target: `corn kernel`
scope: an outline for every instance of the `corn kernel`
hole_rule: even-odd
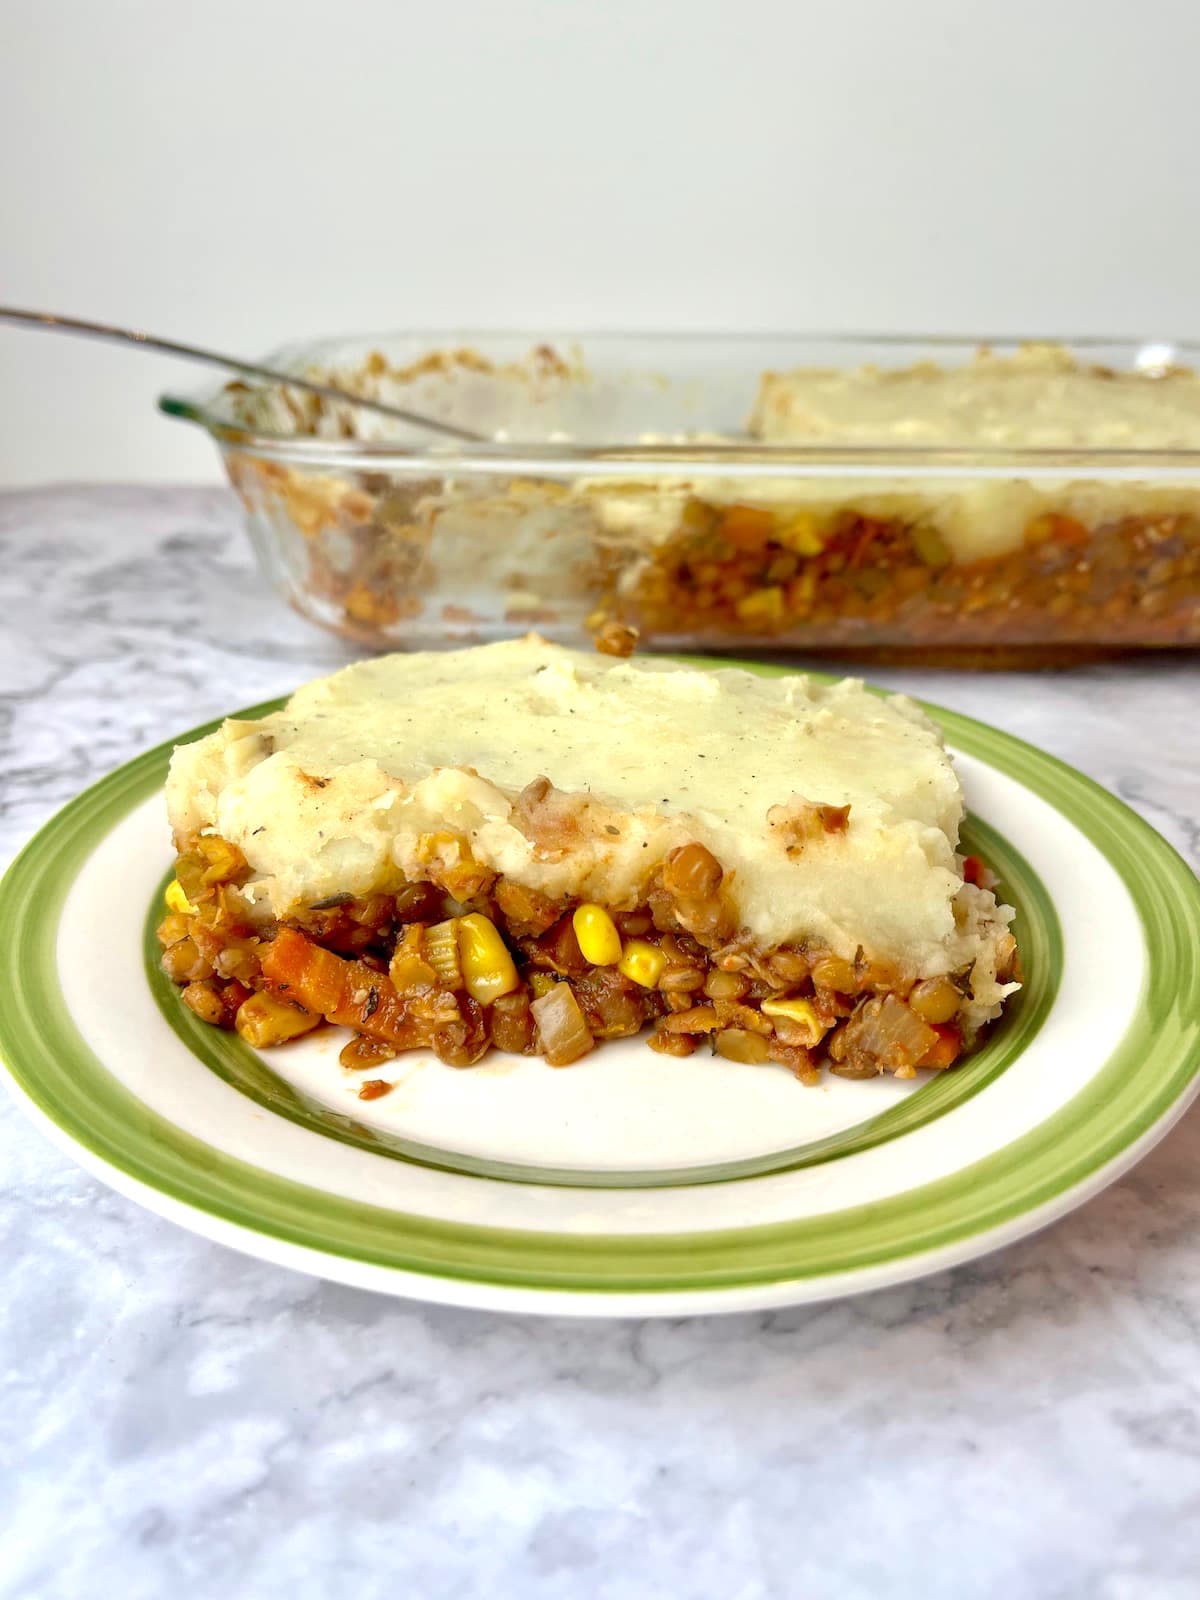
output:
[[[249,996],[238,1009],[235,1019],[235,1028],[239,1035],[255,1049],[266,1048],[311,1031],[322,1021],[321,1016],[290,1003],[267,992],[258,992]]]
[[[618,964],[618,970],[627,978],[645,988],[652,989],[656,987],[667,964],[666,957],[660,949],[647,941],[634,939],[628,942]]]
[[[197,909],[188,899],[178,880],[173,878],[165,890],[164,901],[170,911],[183,915],[193,915]]]
[[[590,964],[596,966],[614,965],[620,960],[622,953],[622,941],[613,920],[604,908],[594,903],[580,904],[573,914],[573,928],[583,957]]]
[[[798,513],[779,525],[773,536],[776,542],[792,553],[803,556],[812,556],[820,553],[825,544],[818,530],[815,517],[808,513]]]
[[[811,1002],[802,998],[780,999],[764,999],[761,1004],[761,1010],[765,1016],[783,1018],[806,1029],[810,1035],[809,1045],[815,1045],[823,1036],[826,1030],[822,1025]]]
[[[816,576],[810,568],[802,571],[788,584],[786,597],[789,610],[793,612],[801,612],[807,610],[813,602],[816,591]]]
[[[777,622],[783,618],[785,606],[784,590],[776,585],[753,591],[739,599],[734,606],[740,620],[754,622]]]
[[[465,985],[470,996],[480,1004],[488,1004],[517,987],[519,980],[513,960],[498,931],[490,919],[479,913],[472,913],[458,920],[459,951]]]

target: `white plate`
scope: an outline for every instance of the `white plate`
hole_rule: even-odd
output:
[[[1197,1091],[1200,890],[1189,870],[1143,822],[1082,776],[1011,738],[931,707],[948,732],[974,818],[972,843],[997,869],[1013,904],[1028,984],[990,1044],[961,1068],[909,1087],[889,1079],[803,1088],[782,1069],[739,1066],[704,1054],[683,1060],[655,1055],[639,1040],[611,1042],[566,1071],[532,1059],[495,1056],[468,1072],[417,1057],[388,1065],[392,1094],[363,1103],[337,1060],[338,1038],[322,1033],[259,1058],[234,1036],[203,1027],[156,974],[147,936],[171,860],[160,791],[169,746],[140,758],[67,807],[25,851],[0,888],[0,924],[13,983],[0,1019],[0,1045],[19,1094],[64,1147],[115,1187],[197,1231],[273,1261],[362,1286],[459,1304],[593,1314],[677,1313],[774,1305],[857,1291],[935,1270],[1022,1236],[1100,1189],[1156,1141]]]

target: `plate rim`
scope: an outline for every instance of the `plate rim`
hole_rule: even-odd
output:
[[[1047,800],[1106,857],[1121,879],[1138,915],[1148,957],[1140,1006],[1127,1032],[1087,1084],[1051,1117],[966,1168],[887,1200],[811,1218],[682,1234],[573,1236],[449,1222],[361,1204],[263,1172],[177,1130],[111,1077],[60,1005],[52,1035],[87,1072],[73,1082],[81,1102],[63,1109],[37,1074],[55,1054],[19,1003],[0,1009],[0,1051],[15,1095],[62,1149],[98,1176],[150,1209],[254,1255],[343,1282],[451,1303],[612,1314],[727,1309],[818,1299],[897,1282],[985,1253],[1060,1216],[1119,1176],[1160,1139],[1200,1091],[1200,885],[1188,864],[1148,823],[1092,779],[1026,742],[967,715],[921,701],[951,742]],[[53,946],[63,902],[79,865],[102,843],[114,821],[147,795],[175,743],[201,736],[217,720],[153,747],[90,786],[33,835],[0,882],[0,924],[16,1002],[60,993]],[[191,1174],[191,1186],[157,1169],[154,1158],[185,1143],[181,1158],[211,1180],[214,1164],[248,1184],[250,1204],[235,1205]],[[98,1082],[135,1154],[80,1113],[98,1108],[85,1091]],[[341,1216],[342,1233],[329,1233],[329,1215],[345,1210],[387,1232],[392,1248],[383,1256],[354,1236],[354,1216]],[[975,1209],[931,1228],[929,1216],[965,1185],[973,1194]],[[702,658],[705,668],[737,667],[771,677],[795,670],[783,665]],[[1008,1183],[1016,1151],[1035,1158],[1016,1194]],[[1009,1192],[983,1208],[984,1191],[998,1182]],[[926,1213],[924,1228],[905,1228],[915,1208]],[[1082,1130],[1091,1136],[1069,1156],[1062,1139],[1078,1142]],[[818,1234],[826,1237],[826,1255],[809,1250]],[[260,716],[270,701],[234,715]],[[325,1213],[325,1228],[313,1227],[313,1209]]]

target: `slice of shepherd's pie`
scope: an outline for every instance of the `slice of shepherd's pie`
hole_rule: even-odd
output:
[[[735,1062],[780,1062],[811,1082],[824,1066],[847,1078],[950,1067],[998,1014],[1018,975],[1011,908],[998,905],[980,862],[956,854],[963,793],[935,726],[905,698],[878,699],[853,680],[826,687],[799,676],[771,677],[574,652],[533,637],[448,653],[396,655],[364,661],[298,690],[284,709],[256,721],[236,721],[173,754],[166,796],[179,858],[160,935],[164,967],[197,1015],[264,1047],[331,1021],[355,1030],[342,1061],[363,1068],[418,1046],[459,1067],[479,1061],[491,1045],[568,1064],[601,1039],[633,1034],[652,1023],[651,1048],[685,1056],[706,1040]]]

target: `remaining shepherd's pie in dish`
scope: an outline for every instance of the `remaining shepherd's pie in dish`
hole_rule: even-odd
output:
[[[1200,449],[1200,378],[1185,370],[1118,372],[1082,363],[1061,346],[1031,343],[1006,356],[982,348],[970,363],[951,369],[926,361],[908,368],[807,368],[762,374],[747,437],[772,447],[833,451],[841,467],[826,474],[721,481],[717,476],[661,480],[656,493],[597,494],[610,591],[599,611],[636,623],[646,637],[799,639],[846,646],[892,642],[927,646],[1196,641],[1200,627],[1200,506],[1194,485],[1154,476],[1152,457]],[[1120,479],[1091,479],[1080,464],[1052,480],[1030,478],[1001,454],[1039,452],[1118,452],[1151,458],[1146,470]],[[956,453],[960,476],[938,476],[923,465],[869,478],[854,452]]]
[[[332,1021],[355,1030],[343,1063],[366,1068],[417,1046],[456,1066],[473,1064],[493,1045],[566,1065],[603,1039],[651,1029],[652,1048],[684,1056],[706,1041],[732,1061],[780,1063],[812,1082],[824,1067],[849,1078],[950,1067],[996,1017],[1018,978],[1011,908],[998,905],[982,863],[956,853],[963,793],[935,726],[907,699],[875,697],[854,680],[834,684],[576,652],[533,637],[459,651],[367,659],[299,690],[282,710],[255,721],[233,721],[173,754],[166,796],[179,859],[160,933],[165,967],[196,1014],[263,1047]]]
[[[598,364],[540,346],[521,361],[495,362],[476,349],[445,349],[398,366],[379,351],[348,364],[317,361],[308,373],[370,399],[407,405],[464,423],[492,441],[485,449],[436,449],[388,458],[381,419],[346,404],[235,384],[225,403],[239,443],[221,448],[257,535],[301,610],[375,647],[495,637],[534,626],[568,642],[614,618],[637,627],[646,646],[677,649],[740,646],[943,654],[980,663],[1065,659],[1089,650],[1200,644],[1200,379],[1165,346],[1110,350],[1116,366],[1097,364],[1093,347],[1038,343],[973,351],[962,343],[780,340],[648,341],[658,368],[616,364],[603,339],[589,344]],[[316,441],[317,460],[277,454],[279,434]]]

